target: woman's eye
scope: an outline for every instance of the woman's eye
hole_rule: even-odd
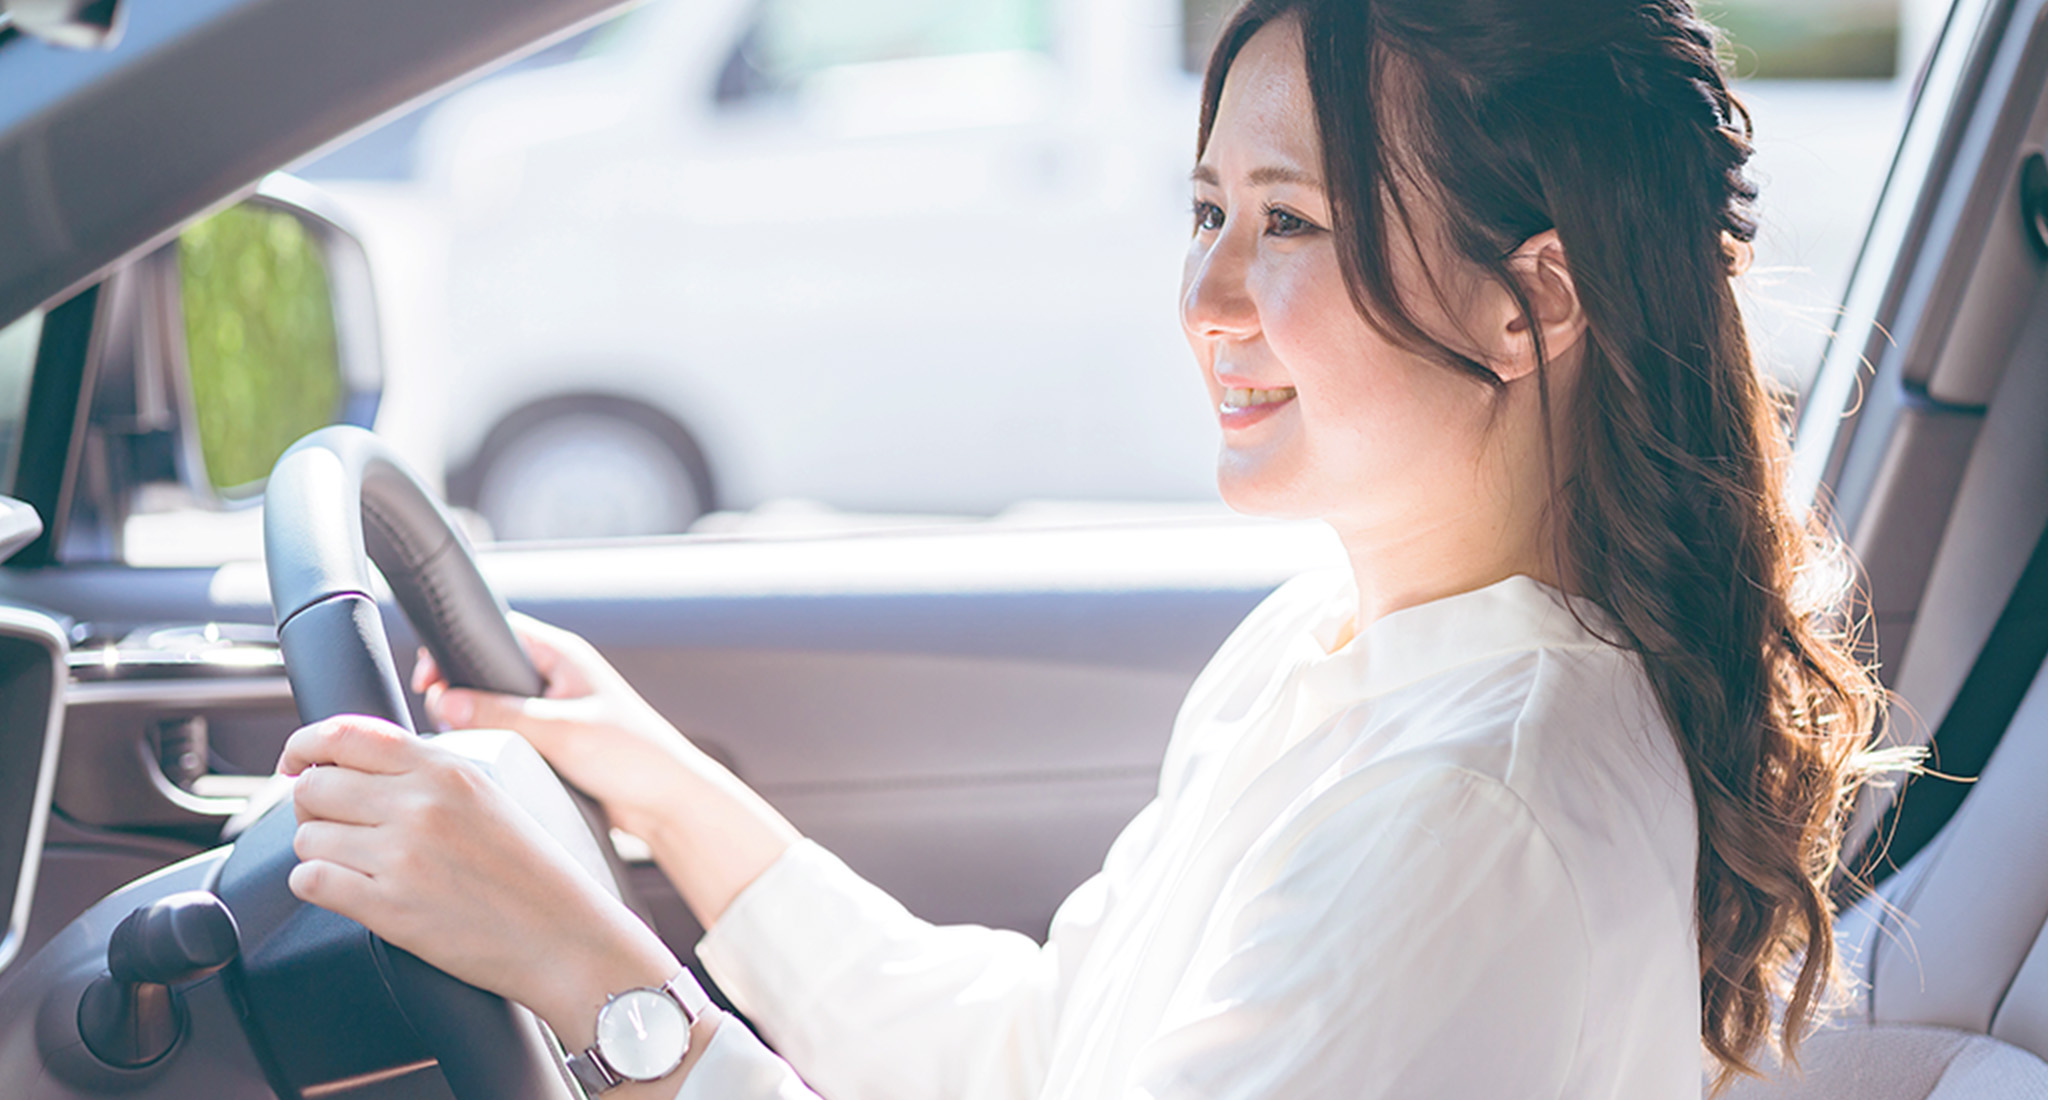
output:
[[[1267,222],[1267,233],[1272,236],[1283,237],[1294,236],[1313,231],[1318,228],[1312,223],[1283,209],[1268,206],[1265,211]]]
[[[1215,232],[1223,227],[1225,216],[1223,210],[1215,204],[1197,200],[1193,207],[1194,220],[1197,231],[1204,232]]]

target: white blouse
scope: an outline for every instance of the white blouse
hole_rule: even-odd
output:
[[[680,1092],[681,1098],[881,1100],[1299,1100],[1325,1097],[1697,1100],[1702,1080],[1693,885],[1697,831],[1688,782],[1674,742],[1635,658],[1588,633],[1555,590],[1523,576],[1385,616],[1334,653],[1329,650],[1356,605],[1348,574],[1302,576],[1274,593],[1235,631],[1189,691],[1165,758],[1158,796],[1116,839],[1101,870],[1061,905],[1044,946],[1014,932],[924,923],[813,843],[799,843],[738,897],[698,950],[715,979],[789,1061],[785,1065],[736,1023],[723,1027]]]

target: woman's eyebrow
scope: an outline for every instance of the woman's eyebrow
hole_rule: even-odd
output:
[[[1293,167],[1281,165],[1270,165],[1252,169],[1244,179],[1249,186],[1269,186],[1279,184],[1288,184],[1320,189],[1322,184],[1316,176]],[[1213,186],[1221,186],[1220,175],[1209,165],[1197,165],[1189,176],[1192,182]]]

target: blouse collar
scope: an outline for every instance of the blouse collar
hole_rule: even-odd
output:
[[[1611,634],[1611,619],[1585,599],[1571,599],[1559,590],[1525,575],[1514,575],[1490,585],[1389,613],[1365,628],[1335,652],[1327,651],[1356,613],[1357,593],[1347,574],[1323,617],[1310,630],[1314,650],[1306,670],[1314,687],[1351,700],[1374,698],[1469,663],[1527,650],[1611,648],[1595,631]]]

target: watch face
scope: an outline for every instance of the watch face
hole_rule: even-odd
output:
[[[597,1048],[611,1068],[620,1076],[635,1081],[653,1081],[674,1070],[689,1048],[688,1022],[680,1006],[670,996],[652,989],[632,989],[613,998],[600,1012],[597,1024]]]

